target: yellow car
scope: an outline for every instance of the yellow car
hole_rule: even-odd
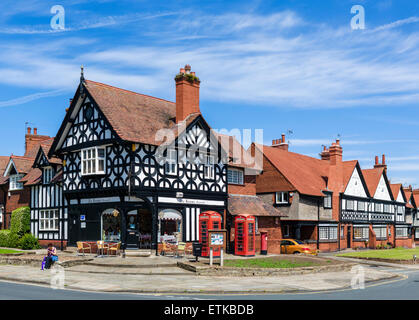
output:
[[[303,243],[302,241],[294,239],[284,239],[282,240],[281,241],[281,253],[284,254],[298,254],[300,253],[313,255],[317,255],[317,250],[315,249],[311,249],[308,245]]]

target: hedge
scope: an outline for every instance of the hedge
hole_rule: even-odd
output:
[[[0,230],[0,247],[9,247],[8,245],[9,233],[10,235],[10,230]]]
[[[26,233],[30,233],[30,208],[28,207],[22,207],[12,211],[10,229],[11,233],[16,234],[19,238],[23,237]]]
[[[24,250],[37,249],[41,248],[36,237],[29,233],[26,233],[19,241],[19,248],[23,249]]]

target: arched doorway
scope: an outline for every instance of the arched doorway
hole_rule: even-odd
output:
[[[113,208],[108,208],[103,211],[101,215],[101,240],[118,242],[121,241],[121,224],[120,213],[117,209]]]
[[[182,242],[182,216],[180,212],[176,210],[172,209],[164,209],[159,211],[158,216],[158,242],[160,243],[164,241],[167,242]]]

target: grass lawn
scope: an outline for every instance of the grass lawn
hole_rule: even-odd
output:
[[[311,262],[298,262],[287,260],[281,260],[269,258],[257,258],[253,259],[243,259],[225,260],[223,265],[228,267],[249,268],[289,268],[304,267],[313,266],[318,264]]]
[[[397,260],[411,260],[414,254],[419,257],[419,248],[412,249],[398,248],[391,249],[386,249],[372,250],[357,252],[353,252],[336,255],[338,256],[359,258],[357,257],[372,258],[392,259]]]
[[[16,253],[20,253],[23,251],[19,251],[11,249],[0,249],[0,254],[7,254]]]

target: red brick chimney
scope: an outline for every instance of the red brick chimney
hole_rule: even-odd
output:
[[[319,154],[321,158],[321,160],[324,160],[329,161],[330,159],[330,153],[326,146],[323,146],[323,151]]]
[[[31,128],[29,127],[27,128],[27,132],[25,135],[25,152],[24,156],[28,156],[29,151],[30,151],[35,147],[41,142],[50,138],[49,136],[39,135],[37,133],[37,128],[34,128],[33,133],[31,133]]]
[[[198,77],[196,77],[195,72],[191,72],[191,65],[187,65],[179,70],[181,71],[176,75],[175,79],[176,83],[176,123],[181,122],[191,114],[196,113],[200,113],[199,104],[199,95],[200,81]]]
[[[338,138],[334,144],[333,142],[329,149],[330,159],[330,164],[332,165],[336,165],[342,163],[342,156],[343,150],[341,146],[340,145],[340,141]]]
[[[380,164],[378,159],[380,158],[377,155],[375,158],[375,163],[374,168],[384,168],[385,172],[387,172],[387,166],[385,162],[385,156],[383,153],[382,158],[382,163]]]
[[[281,149],[287,151],[289,146],[285,139],[285,134],[282,134],[281,137],[281,139],[278,139],[272,140],[272,147],[277,147],[275,148]]]

